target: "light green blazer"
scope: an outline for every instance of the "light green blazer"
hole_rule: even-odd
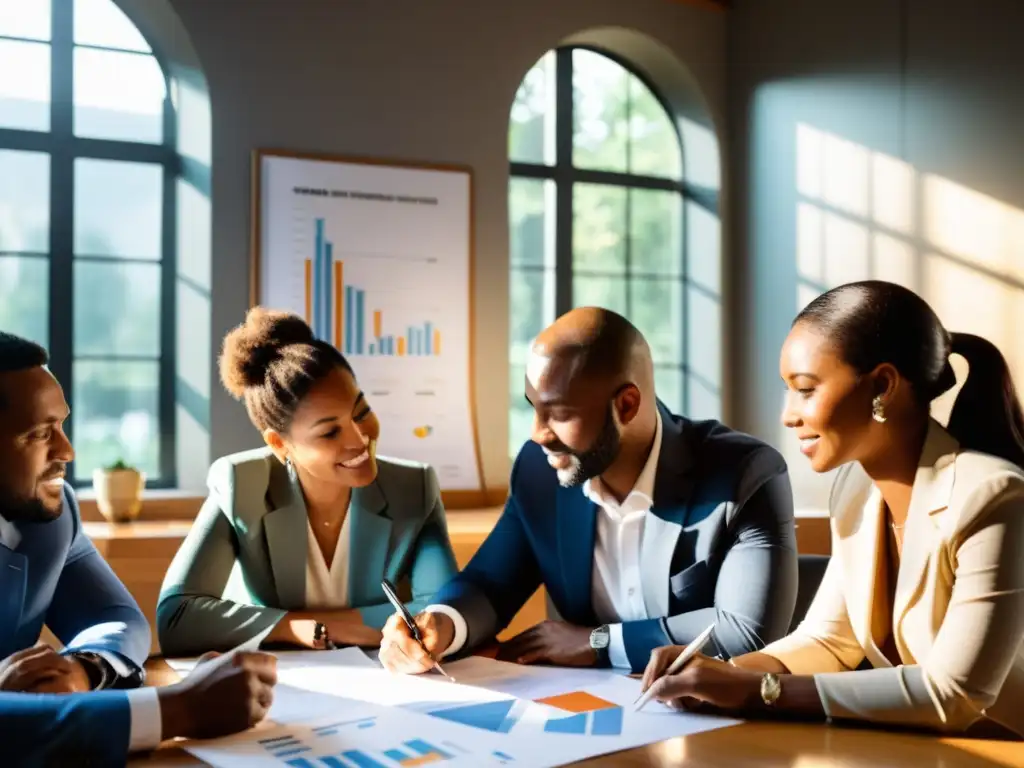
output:
[[[157,606],[157,632],[163,655],[183,656],[233,648],[278,622],[289,610],[305,610],[307,514],[301,490],[268,447],[224,457],[213,463],[208,476],[209,495],[164,578]],[[365,624],[380,629],[394,610],[380,588],[384,576],[394,583],[410,611],[415,614],[457,572],[436,475],[429,465],[378,457],[378,477],[368,487],[353,489],[349,510],[349,607],[360,609]],[[225,599],[224,590],[237,564],[247,599],[236,601]]]

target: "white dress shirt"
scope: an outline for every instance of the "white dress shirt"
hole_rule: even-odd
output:
[[[597,507],[592,579],[592,606],[599,621],[610,626],[609,660],[614,667],[631,668],[624,646],[621,622],[649,619],[641,582],[642,571],[640,562],[646,518],[653,503],[653,494],[662,437],[662,421],[659,413],[653,444],[647,460],[631,491],[620,504],[597,477],[586,481],[581,490]],[[429,605],[424,611],[442,613],[451,617],[455,626],[455,637],[444,655],[456,654],[466,642],[468,629],[464,616],[448,605]]]
[[[350,544],[350,516],[346,514],[339,534],[331,564],[328,568],[313,531],[312,525],[307,518],[306,607],[311,610],[337,610],[349,607],[348,571]]]
[[[125,691],[130,711],[130,732],[128,750],[130,752],[152,749],[159,745],[162,740],[162,727],[161,710],[156,687],[142,687]],[[21,542],[21,535],[15,526],[0,515],[0,545],[14,551]],[[127,675],[128,671],[123,661],[112,654],[101,652],[97,654],[101,656],[121,675]]]

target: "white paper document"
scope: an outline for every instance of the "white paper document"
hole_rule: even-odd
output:
[[[474,657],[445,665],[458,682],[452,684],[436,673],[410,677],[389,674],[357,648],[330,652],[279,653],[279,682],[269,717],[275,725],[224,739],[184,745],[198,757],[214,766],[289,766],[293,768],[395,768],[436,763],[455,766],[514,765],[542,768],[736,724],[734,719],[679,713],[653,701],[638,713],[631,708],[640,691],[640,682],[613,671],[522,666]]]

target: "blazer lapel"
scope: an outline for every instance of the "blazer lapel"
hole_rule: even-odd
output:
[[[905,526],[900,566],[894,601],[894,632],[899,645],[904,647],[901,626],[903,617],[920,596],[924,586],[935,537],[941,518],[941,513],[948,508],[955,478],[955,459],[959,449],[958,442],[936,422],[931,421],[915,479]]]
[[[393,523],[384,513],[387,507],[387,501],[377,482],[365,487],[353,489],[349,509],[350,547],[348,588],[350,605],[371,605],[381,602],[384,596],[379,583],[385,575]]]
[[[271,471],[269,494],[275,508],[264,516],[263,523],[269,557],[280,607],[289,610],[299,610],[305,606],[305,586],[308,527],[307,512],[302,493],[296,480],[289,471]]]
[[[688,502],[693,486],[691,453],[687,448],[683,429],[666,410],[661,409],[662,437],[655,480],[653,506],[645,520],[641,551],[641,582],[648,616],[666,616],[670,614],[670,579],[673,559],[689,510]]]
[[[578,623],[593,615],[593,606],[591,590],[597,514],[597,506],[584,495],[579,487],[568,488],[559,486],[557,492],[558,551],[567,602],[566,611],[560,611],[566,620]]]
[[[5,657],[16,649],[11,646],[19,631],[26,592],[28,573],[28,558],[0,544],[0,629],[0,657]]]
[[[873,483],[867,482],[858,496],[851,499],[850,504],[861,504],[861,514],[852,521],[853,529],[840,531],[840,537],[843,544],[844,588],[848,591],[847,608],[851,626],[868,659],[874,667],[891,666],[877,646],[873,635],[876,607],[887,604],[887,597],[876,594],[881,585],[878,578],[879,559],[884,553],[884,538],[883,501],[880,490]],[[855,466],[853,471],[864,471]]]

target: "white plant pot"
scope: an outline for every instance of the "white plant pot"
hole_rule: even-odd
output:
[[[96,469],[93,474],[93,482],[97,505],[101,513],[108,521],[118,523],[129,522],[137,518],[141,509],[143,492],[145,485],[145,474],[133,469],[111,470]]]

